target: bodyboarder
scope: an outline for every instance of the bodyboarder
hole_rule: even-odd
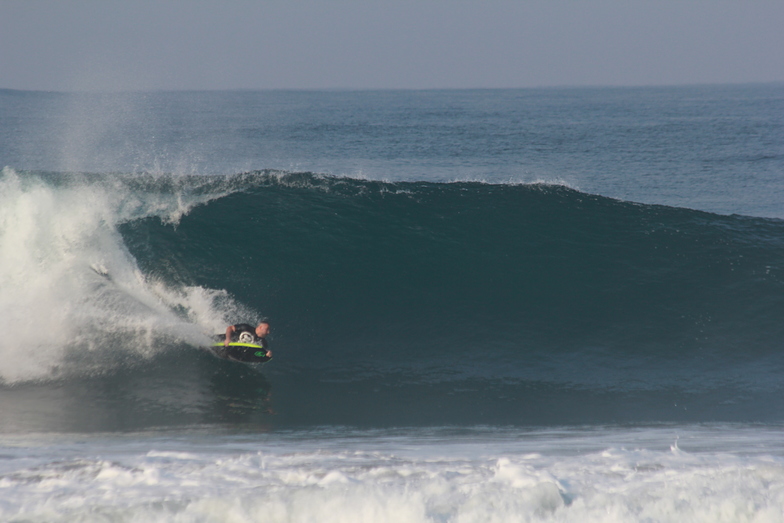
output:
[[[244,343],[252,343],[261,346],[266,352],[266,357],[271,357],[272,353],[267,347],[266,337],[270,331],[270,326],[268,322],[262,321],[254,328],[251,324],[241,323],[228,326],[225,333],[224,347],[228,347],[229,343],[233,341],[238,341]]]

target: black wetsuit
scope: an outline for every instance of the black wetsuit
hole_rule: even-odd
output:
[[[242,323],[233,325],[235,331],[231,335],[231,342],[238,342],[241,334],[247,332],[252,336],[253,340],[251,343],[262,346],[263,348],[267,349],[267,343],[266,338],[261,338],[256,335],[255,331],[255,327],[249,324]]]

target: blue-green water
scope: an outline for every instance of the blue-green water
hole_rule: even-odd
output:
[[[0,91],[0,234],[0,380],[0,429],[5,439],[0,484],[8,488],[0,517],[46,521],[45,491],[70,502],[54,507],[56,518],[200,520],[309,520],[331,503],[340,505],[334,520],[487,521],[501,505],[500,520],[591,520],[616,510],[617,520],[715,520],[718,509],[731,521],[768,517],[779,521],[784,458],[775,442],[782,420],[784,245],[784,86],[765,85],[634,89],[570,89],[490,91],[262,92],[75,94]],[[202,347],[228,324],[264,318],[271,320],[273,361],[260,368],[219,360]],[[252,501],[241,488],[226,506],[212,499],[206,484],[234,485],[240,476],[248,489],[272,488],[278,495]],[[130,506],[91,497],[84,479],[109,478],[103,488],[116,493],[123,482],[136,485]],[[617,469],[642,472],[624,498],[610,478]],[[707,495],[694,476],[714,478],[716,495]],[[692,442],[693,455],[678,448],[680,436]],[[659,471],[683,483],[672,490]],[[65,434],[85,435],[82,448]],[[299,498],[312,508],[296,512]]]

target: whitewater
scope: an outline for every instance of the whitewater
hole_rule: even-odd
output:
[[[216,435],[197,431],[174,435],[157,433],[52,438],[37,435],[32,442],[8,441],[6,451],[25,468],[2,466],[4,499],[0,514],[11,520],[45,521],[466,521],[780,521],[784,490],[781,460],[770,456],[781,451],[781,445],[760,442],[778,438],[774,430],[715,426],[679,428],[509,430],[480,428],[459,430],[434,429],[415,431],[354,432],[345,429],[265,435]]]
[[[779,85],[663,88],[464,91],[259,92],[67,94],[0,90],[0,441],[0,521],[784,521],[784,449],[781,436],[784,315],[784,225],[781,221],[784,165],[784,89]],[[273,361],[258,368],[217,359],[207,347],[226,324],[264,319],[271,321]]]

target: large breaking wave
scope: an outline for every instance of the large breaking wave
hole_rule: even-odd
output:
[[[779,395],[782,370],[784,225],[778,220],[718,215],[684,209],[622,202],[555,185],[409,182],[394,183],[267,171],[225,176],[164,176],[19,173],[6,168],[2,175],[0,234],[2,351],[1,378],[8,383],[47,379],[85,368],[99,371],[170,353],[165,362],[189,357],[184,347],[199,347],[229,322],[271,318],[275,359],[269,368],[308,402],[312,419],[318,422],[395,419],[404,423],[560,421],[646,419],[780,419],[782,411],[770,398]],[[340,396],[341,408],[323,409],[326,387]],[[676,407],[679,400],[691,399],[691,412]],[[378,405],[396,404],[381,413]]]

